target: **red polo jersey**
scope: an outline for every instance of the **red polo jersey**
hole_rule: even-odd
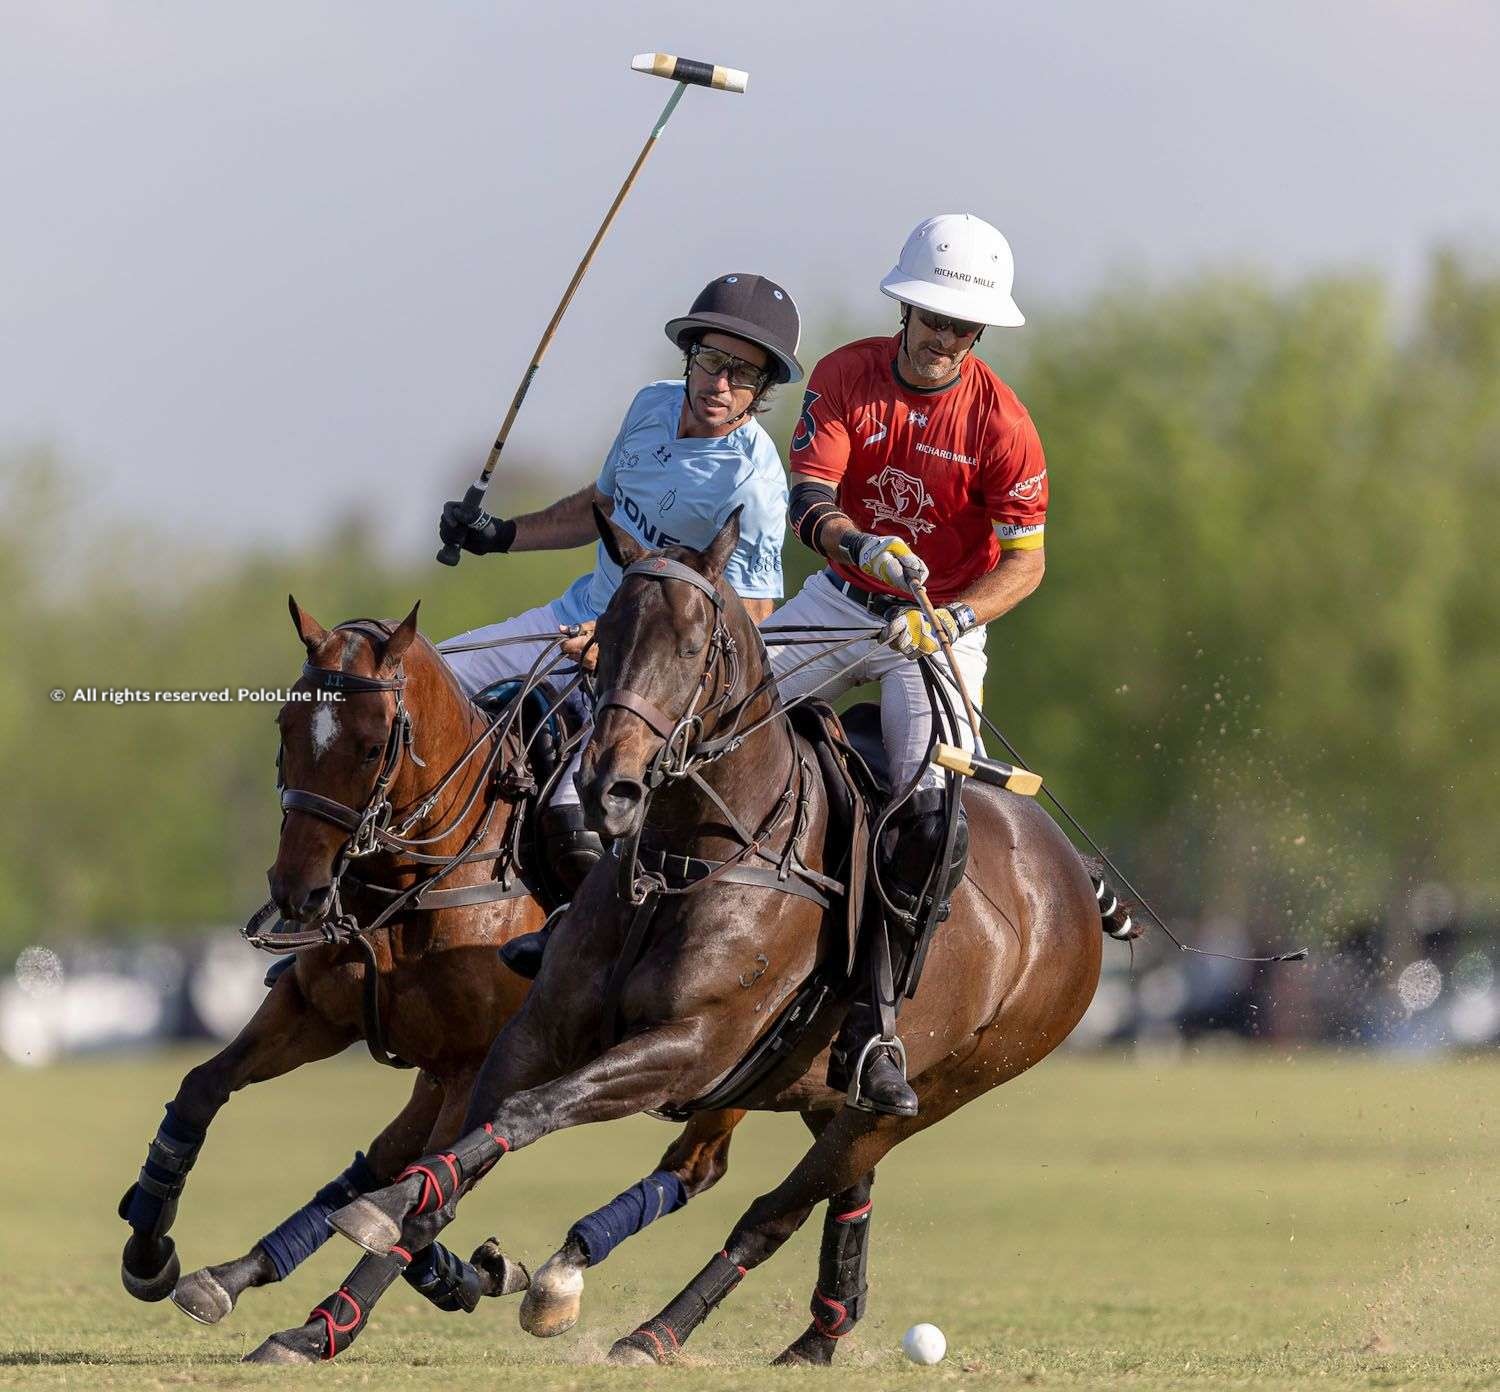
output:
[[[951,387],[923,392],[902,385],[894,373],[900,335],[865,339],[843,346],[822,359],[812,372],[791,446],[790,469],[835,486],[839,506],[862,531],[902,537],[930,568],[929,590],[936,603],[947,603],[999,563],[1001,549],[1041,547],[1049,489],[1040,439],[1025,407],[989,366],[971,354]],[[868,589],[887,589],[840,558],[831,563],[839,574]]]

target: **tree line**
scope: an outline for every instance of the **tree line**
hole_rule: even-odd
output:
[[[1492,835],[1500,815],[1500,586],[1494,578],[1500,517],[1500,274],[1441,253],[1411,306],[1370,275],[1323,275],[1285,286],[1244,273],[1115,290],[981,345],[1033,412],[1047,451],[1051,481],[1046,580],[1037,594],[990,630],[986,710],[1075,813],[1176,913],[1235,915],[1266,935],[1324,933],[1400,905],[1415,884],[1440,878],[1480,913],[1500,899]],[[0,847],[0,958],[29,943],[81,936],[188,931],[241,921],[263,899],[278,826],[273,773],[276,704],[115,705],[50,699],[53,689],[283,687],[294,681],[303,656],[284,610],[289,589],[326,624],[360,614],[401,615],[421,595],[424,632],[439,638],[550,598],[589,563],[588,552],[470,559],[456,571],[384,553],[358,522],[335,518],[314,544],[218,555],[122,523],[107,561],[82,558],[56,536],[79,462],[23,450],[0,456],[0,758],[8,816]],[[765,422],[784,448],[797,406],[788,392]],[[788,584],[797,585],[812,563],[794,539],[788,542]]]

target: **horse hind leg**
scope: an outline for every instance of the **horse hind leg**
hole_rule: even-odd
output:
[[[537,1337],[554,1337],[570,1330],[580,1317],[585,1270],[602,1262],[618,1245],[711,1187],[727,1172],[730,1141],[735,1127],[746,1114],[743,1110],[705,1112],[692,1117],[654,1172],[614,1198],[610,1203],[578,1220],[570,1229],[564,1243],[532,1277],[518,1317],[522,1328]]]
[[[828,1200],[820,1251],[818,1279],[811,1300],[812,1321],[807,1330],[773,1362],[778,1366],[829,1366],[841,1339],[851,1332],[866,1310],[868,1245],[874,1175],[873,1170],[855,1185]]]
[[[768,1260],[801,1226],[817,1203],[853,1189],[869,1177],[884,1154],[911,1129],[910,1124],[845,1108],[822,1132],[789,1176],[776,1189],[756,1200],[738,1222],[723,1248],[659,1314],[613,1345],[608,1361],[626,1365],[671,1362],[691,1334],[753,1268]],[[862,1258],[856,1249],[854,1272],[857,1280]]]

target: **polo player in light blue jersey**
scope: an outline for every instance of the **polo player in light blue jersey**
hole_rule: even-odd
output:
[[[799,381],[804,374],[796,357],[801,325],[795,302],[784,289],[758,274],[719,276],[700,293],[686,316],[668,320],[664,332],[686,355],[684,378],[653,382],[636,393],[595,482],[540,511],[507,520],[484,513],[472,517],[457,500],[445,505],[439,527],[441,539],[475,554],[574,548],[597,538],[593,509],[596,504],[648,549],[674,544],[705,548],[734,509],[741,506],[740,541],[724,573],[757,622],[769,616],[783,589],[781,557],[788,497],[787,478],[777,447],[755,418],[772,386]],[[454,644],[530,636],[552,638],[574,626],[581,631],[562,645],[565,652],[581,654],[620,580],[620,570],[599,544],[594,571],[579,577],[559,598],[512,618],[447,640]],[[598,835],[586,828],[570,767],[542,814],[542,837],[559,883],[571,895],[604,851]],[[538,651],[525,643],[448,653],[448,661],[471,696],[495,682],[520,677],[530,669]],[[530,979],[540,968],[546,931],[513,940],[501,953],[508,965]]]

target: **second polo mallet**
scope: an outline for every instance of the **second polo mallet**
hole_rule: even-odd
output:
[[[550,345],[563,316],[606,233],[687,87],[696,85],[743,94],[749,81],[747,72],[663,53],[636,54],[631,65],[634,71],[671,80],[676,84],[626,177],[587,248],[541,338],[511,402],[479,478],[467,488],[463,502],[465,512],[477,518],[481,511],[487,488],[512,427],[534,377]],[[447,566],[457,566],[461,555],[461,546],[447,543],[437,554],[438,561]]]

